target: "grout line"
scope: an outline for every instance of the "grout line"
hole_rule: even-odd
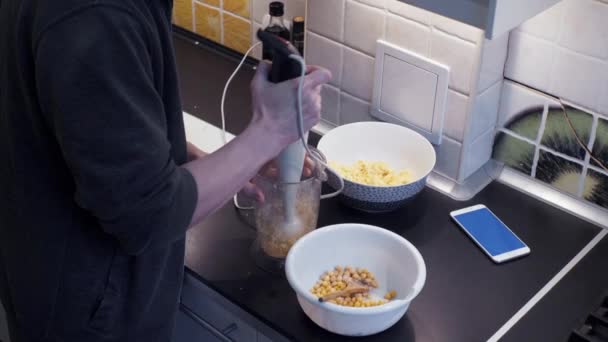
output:
[[[430,25],[428,25],[416,20],[398,15],[392,12],[388,11],[388,8],[386,11],[386,17],[392,17],[405,21],[421,28],[425,28],[430,30],[433,27]]]
[[[497,342],[514,326],[554,287],[605,237],[608,233],[608,230],[603,229],[572,259],[542,288],[518,311],[493,335],[489,338],[487,342]]]
[[[222,9],[223,12],[230,15],[248,22],[253,23],[254,21],[250,18],[248,18],[236,13]]]
[[[548,105],[549,107],[548,101],[545,101],[543,109],[543,113],[541,117],[541,121],[535,142],[535,153],[533,158],[533,162],[532,166],[531,175],[532,178],[536,178],[536,174],[538,163],[540,156],[540,149],[542,137],[544,133],[546,127],[546,123],[548,115]]]
[[[550,153],[567,160],[573,162],[582,166],[584,162],[580,160],[562,153],[551,149],[543,145],[539,145],[539,149]],[[534,146],[536,143],[530,139],[520,135],[516,133],[505,128],[501,128],[499,131],[507,134],[513,137],[526,142]]]
[[[348,0],[344,0],[343,3],[342,15],[341,24],[341,31],[339,35],[341,45],[342,43],[343,45],[345,40],[346,22],[346,5]],[[328,0],[323,0],[326,1]]]
[[[371,102],[366,100],[362,99],[361,98],[346,91],[342,89],[340,89],[341,94],[343,94],[353,98],[361,102],[363,102],[367,104],[367,105],[371,105]]]
[[[337,113],[337,120],[336,125],[340,126],[342,121],[341,116],[342,98],[342,92],[341,88],[338,88],[338,103],[337,108],[338,106]]]
[[[580,179],[579,180],[579,187],[577,193],[577,197],[583,198],[585,186],[585,181],[587,177],[589,166],[590,166],[591,154],[585,151],[585,156],[584,163]],[[589,150],[593,152],[593,146],[596,139],[597,130],[599,118],[593,114],[592,119],[592,124],[591,128],[590,137],[587,146]]]
[[[220,40],[222,45],[226,46],[224,39],[224,11],[222,10],[220,10]]]
[[[508,129],[508,128],[502,127],[504,128],[500,128],[499,131],[507,134],[511,136],[520,140],[522,140],[532,145],[534,145],[537,143],[536,142],[530,139]]]
[[[439,32],[448,36],[469,44],[471,44],[475,46],[479,45],[481,45],[476,42],[466,39],[454,34],[437,27],[436,26],[431,24],[430,27],[431,27],[438,32]]]
[[[583,161],[580,160],[575,158],[553,150],[542,145],[541,144],[540,149],[544,151],[552,154],[561,158],[577,164],[581,166],[583,166]]]
[[[589,169],[595,172],[603,175],[607,177],[608,177],[608,172],[600,168],[593,165],[589,165],[588,169]]]
[[[219,0],[220,4],[220,38],[221,44],[225,46],[226,45],[224,39],[224,4],[224,0]]]
[[[599,62],[602,64],[607,64],[606,60],[599,57],[594,56],[583,53],[564,46],[558,43],[560,38],[561,30],[564,25],[560,25],[560,27],[555,39],[556,40],[551,40],[541,37],[529,32],[520,30],[514,32],[514,33],[529,37],[534,39],[539,40],[552,45],[554,47],[580,56],[594,61]]]
[[[195,16],[196,10],[196,5],[195,7],[196,1],[192,0],[191,0],[192,14],[192,28],[191,26],[192,32],[196,32],[196,14]]]

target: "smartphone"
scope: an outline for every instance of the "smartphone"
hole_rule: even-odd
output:
[[[518,237],[495,215],[484,205],[476,205],[449,213],[455,221],[474,242],[496,263],[500,263],[529,254],[531,249]]]

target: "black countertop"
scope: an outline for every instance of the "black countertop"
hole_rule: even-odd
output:
[[[430,189],[425,189],[407,208],[390,214],[376,215],[363,214],[344,207],[336,200],[322,201],[318,226],[347,222],[356,222],[377,225],[401,234],[419,249],[427,266],[427,282],[421,294],[413,302],[405,317],[386,332],[364,339],[372,341],[482,341],[489,338],[580,251],[599,232],[599,228],[504,185],[494,182],[469,202],[458,202]],[[290,339],[301,341],[342,341],[351,340],[324,331],[307,318],[298,305],[294,294],[285,279],[271,275],[257,268],[251,257],[250,248],[256,233],[230,204],[187,233],[186,270],[201,281]],[[188,40],[177,38],[175,42],[183,96],[184,110],[219,126],[219,99],[225,81],[236,65],[236,60],[230,56],[218,54],[208,48],[194,45]],[[531,247],[532,253],[527,257],[498,266],[484,255],[449,218],[449,211],[480,203],[485,204]],[[529,340],[542,324],[550,325],[553,320],[544,314],[565,316],[560,322],[565,325],[552,327],[564,336],[574,326],[565,326],[576,320],[575,314],[585,311],[585,305],[580,304],[574,314],[569,309],[571,302],[549,300],[561,287],[561,283],[530,312],[531,318],[525,317],[513,328],[513,340]],[[240,133],[249,120],[250,99],[247,85],[254,71],[247,66],[235,80],[227,101],[228,127],[232,133]],[[569,296],[577,296],[579,291],[571,293],[572,286],[585,288],[592,283],[598,295],[603,284],[597,272],[588,272],[595,262],[608,260],[608,248],[594,250],[580,265],[588,264],[584,270],[578,266],[566,278],[563,283]],[[593,297],[592,291],[583,291],[589,297]]]

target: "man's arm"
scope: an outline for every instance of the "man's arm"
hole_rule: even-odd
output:
[[[295,101],[298,81],[293,80],[279,84],[272,84],[267,81],[270,65],[262,61],[259,66],[251,85],[253,104],[253,119],[245,131],[219,150],[203,158],[195,160],[184,165],[192,174],[196,180],[199,198],[192,222],[196,223],[223,205],[238,191],[243,188],[251,195],[256,195],[256,189],[248,182],[262,166],[279,154],[282,149],[299,138],[296,121]],[[311,67],[304,81],[303,96],[303,113],[304,129],[308,130],[318,122],[321,108],[320,87],[332,77],[328,70]]]
[[[35,52],[37,89],[43,111],[58,143],[75,182],[75,199],[80,206],[96,217],[104,231],[115,236],[128,254],[139,254],[148,249],[167,245],[183,237],[187,228],[218,208],[247,183],[261,166],[297,137],[294,116],[294,97],[286,94],[294,94],[296,81],[274,86],[264,82],[266,73],[254,84],[254,118],[249,128],[240,136],[212,155],[192,161],[182,166],[176,165],[170,155],[171,148],[163,128],[165,115],[161,98],[154,88],[145,31],[129,14],[116,8],[96,6],[57,23],[40,37]],[[310,128],[318,120],[320,101],[318,85],[328,78],[328,73],[319,71],[307,83],[305,106],[305,127]]]
[[[183,237],[192,217],[197,202],[196,183],[190,172],[176,164],[171,156],[171,146],[166,136],[164,105],[154,86],[152,63],[148,54],[148,36],[143,26],[126,11],[116,7],[94,6],[75,13],[49,27],[37,41],[35,48],[35,73],[37,85],[36,93],[49,128],[54,134],[59,148],[74,180],[74,197],[77,204],[95,217],[104,231],[116,237],[128,254],[139,254],[146,250],[167,245]]]
[[[187,142],[187,156],[188,162],[201,158],[202,158],[208,155],[208,153],[198,148],[197,146],[190,142]]]

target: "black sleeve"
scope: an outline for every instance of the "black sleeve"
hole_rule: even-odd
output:
[[[55,136],[75,182],[75,199],[79,206],[95,215],[104,231],[118,238],[127,253],[138,254],[146,249],[167,245],[183,237],[190,223],[197,202],[196,184],[189,171],[176,165],[170,154],[171,147],[166,134],[166,118],[162,101],[153,84],[153,72],[148,50],[149,42],[143,26],[129,13],[118,8],[96,6],[74,14],[57,23],[43,33],[36,44],[35,56],[37,91],[43,111]]]

